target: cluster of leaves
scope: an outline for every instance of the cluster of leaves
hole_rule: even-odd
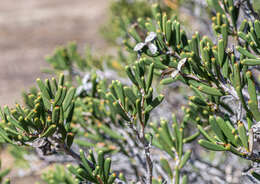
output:
[[[101,30],[101,32],[108,41],[110,43],[116,44],[116,42],[118,38],[124,39],[129,36],[127,36],[127,32],[129,25],[133,24],[133,23],[137,22],[137,19],[141,17],[146,18],[150,18],[152,15],[149,3],[151,2],[144,0],[135,0],[131,1],[127,0],[120,0],[118,1],[112,2],[110,6],[110,14],[111,14],[107,24]],[[142,6],[142,9],[138,8]]]
[[[72,80],[76,76],[84,77],[85,72],[95,71],[93,72],[100,71],[104,71],[104,72],[112,70],[122,76],[125,76],[124,70],[124,66],[132,62],[136,58],[135,54],[131,54],[127,55],[121,50],[119,50],[116,56],[106,55],[105,54],[96,56],[93,51],[90,47],[86,47],[85,52],[83,56],[78,52],[76,42],[71,42],[64,46],[60,46],[56,48],[52,54],[46,57],[46,61],[51,65],[53,69],[44,69],[43,71],[47,73],[56,74],[63,72],[67,74],[68,80]],[[79,84],[82,82],[78,78]]]
[[[79,166],[67,165],[68,171],[63,167],[65,166],[57,165],[55,170],[50,170],[42,175],[42,178],[46,183],[51,184],[57,183],[68,184],[73,184],[85,182],[112,184],[116,178],[116,174],[115,173],[111,174],[111,167],[111,159],[109,158],[104,158],[104,153],[103,151],[99,151],[97,161],[92,151],[89,152],[89,156],[86,158],[84,153],[83,150],[80,150],[80,158],[82,162]],[[123,178],[122,173],[119,177]],[[74,175],[75,177],[72,176]]]
[[[57,139],[66,144],[70,147],[72,143],[74,136],[72,128],[70,125],[72,119],[74,107],[74,102],[73,100],[76,89],[72,87],[68,89],[64,84],[64,75],[61,75],[58,82],[53,78],[51,81],[47,79],[44,83],[41,79],[37,79],[37,83],[39,87],[41,92],[36,95],[34,94],[29,94],[27,97],[27,101],[28,107],[21,107],[18,103],[15,108],[11,108],[11,109],[7,106],[0,110],[1,119],[2,119],[0,126],[0,134],[3,139],[7,142],[11,144],[15,144],[26,145],[29,143],[40,140],[57,134]]]
[[[141,42],[141,38],[135,33],[131,34],[138,44],[134,48],[139,55],[143,54],[147,55],[140,60],[148,65],[153,63],[155,68],[162,71],[162,75],[167,76],[160,83],[166,85],[179,80],[190,87],[195,92],[195,96],[190,97],[190,101],[189,106],[186,110],[185,120],[196,123],[200,131],[206,139],[200,140],[199,144],[210,150],[217,151],[229,151],[241,157],[257,162],[259,158],[257,150],[253,150],[254,140],[254,135],[257,134],[257,126],[259,110],[258,107],[257,88],[258,84],[252,74],[253,66],[259,65],[260,61],[259,56],[259,20],[251,21],[245,19],[239,26],[238,19],[241,5],[237,5],[232,0],[228,1],[212,2],[210,5],[214,7],[216,12],[216,16],[212,17],[212,25],[218,43],[214,43],[209,37],[201,37],[197,32],[189,40],[185,31],[181,29],[180,24],[177,20],[168,19],[166,14],[161,14],[158,5],[154,6],[156,25],[149,22],[139,25],[150,32],[147,38],[153,35],[151,39],[153,46]],[[216,136],[210,135],[201,127],[209,125]],[[238,109],[229,102],[237,103]],[[229,37],[236,38],[232,43],[229,39]],[[224,99],[229,97],[229,101]]]
[[[63,184],[73,184],[78,183],[80,182],[76,180],[71,173],[67,171],[64,167],[65,166],[60,165],[56,165],[55,169],[51,169],[42,175],[42,180],[48,184],[54,184],[58,183]]]
[[[185,166],[187,162],[190,158],[192,151],[190,150],[184,150],[184,144],[187,144],[195,140],[200,134],[199,130],[195,133],[190,135],[184,135],[184,131],[187,127],[187,122],[183,121],[179,124],[175,116],[173,113],[172,120],[172,127],[169,126],[170,122],[163,120],[162,119],[159,125],[155,125],[154,123],[150,123],[151,128],[154,130],[152,134],[156,137],[152,140],[152,144],[160,150],[167,152],[168,157],[160,157],[160,164],[163,170],[168,174],[168,178],[165,178],[168,183],[174,180],[176,183],[180,183],[181,180],[183,184],[188,182],[188,176],[180,171]],[[171,163],[174,161],[174,166],[171,166]],[[167,159],[170,157],[172,160]]]
[[[98,183],[111,184],[115,181],[116,177],[116,176],[115,172],[111,174],[110,168],[111,170],[111,159],[109,158],[104,159],[104,152],[100,151],[98,152],[98,156],[97,161],[95,158],[93,152],[89,152],[88,160],[85,156],[84,153],[81,149],[80,152],[80,157],[82,162],[82,166],[76,168],[72,165],[68,165],[68,170],[72,173],[81,181],[85,181],[85,182],[89,181],[93,183]],[[91,163],[93,164],[91,166],[90,162]]]

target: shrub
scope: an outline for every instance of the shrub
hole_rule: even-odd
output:
[[[61,155],[66,160],[68,154],[72,159],[66,170],[60,165],[55,172],[50,172],[43,175],[43,179],[48,183],[96,183],[100,184],[121,183],[184,183],[208,183],[212,181],[220,183],[238,183],[231,173],[231,179],[222,170],[230,166],[239,165],[233,160],[238,159],[242,166],[250,163],[244,162],[249,159],[251,166],[242,173],[254,183],[259,182],[260,178],[258,165],[260,158],[258,150],[260,113],[258,107],[258,99],[259,87],[257,76],[258,65],[260,64],[260,27],[259,16],[249,1],[240,1],[226,0],[220,1],[208,0],[214,37],[210,38],[196,33],[190,37],[185,31],[175,16],[169,17],[162,11],[157,3],[150,8],[154,18],[139,22],[139,30],[132,29],[128,32],[132,39],[124,42],[130,53],[123,56],[130,57],[137,56],[136,62],[119,62],[122,66],[127,63],[125,67],[125,75],[129,80],[124,79],[101,61],[87,57],[82,57],[77,51],[75,43],[58,48],[53,55],[49,56],[48,60],[57,72],[63,72],[67,75],[60,74],[58,81],[54,78],[45,80],[37,79],[38,89],[32,91],[28,94],[24,94],[25,108],[18,104],[13,108],[5,106],[1,111],[0,137],[7,143],[22,146],[34,147],[47,160],[49,155]],[[170,119],[167,113],[172,110],[165,105],[178,91],[185,90],[193,95],[186,100],[181,112],[177,109],[173,109],[177,112]],[[173,87],[177,90],[169,90],[167,94],[162,94],[164,89]],[[219,164],[209,163],[213,160]],[[231,154],[218,154],[226,152]],[[237,176],[240,180],[243,176]]]

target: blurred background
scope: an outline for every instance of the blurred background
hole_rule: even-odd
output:
[[[52,53],[55,48],[59,45],[63,45],[71,41],[76,41],[81,50],[87,42],[92,48],[99,49],[104,49],[107,47],[105,41],[99,33],[99,28],[106,21],[106,17],[109,1],[105,0],[46,0],[42,1],[28,0],[1,0],[0,3],[0,88],[0,107],[6,104],[12,106],[17,102],[22,102],[21,92],[34,85],[37,77],[43,77],[48,75],[43,73],[41,69],[49,67],[48,63],[45,60],[45,56]],[[3,168],[14,166],[14,158],[5,150],[1,155]],[[13,183],[24,183],[34,182],[40,178],[35,172],[35,176],[23,177],[23,179],[12,176]],[[13,170],[16,175],[20,171]]]
[[[47,54],[51,54],[57,45],[63,45],[71,41],[77,41],[80,50],[87,43],[93,48],[102,50],[106,48],[106,44],[99,32],[99,28],[106,20],[107,11],[109,4],[109,0],[46,0],[42,1],[30,0],[1,0],[0,3],[0,84],[0,106],[7,104],[12,105],[17,101],[21,102],[21,91],[27,89],[33,85],[37,77],[43,77],[44,75],[41,71],[41,69],[48,66],[44,59]]]

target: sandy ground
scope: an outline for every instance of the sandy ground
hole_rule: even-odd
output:
[[[12,105],[17,101],[21,102],[21,91],[35,84],[36,77],[44,77],[48,76],[41,73],[41,69],[48,67],[47,61],[45,63],[44,57],[52,52],[57,45],[62,45],[75,40],[79,45],[82,50],[86,43],[95,49],[100,49],[104,50],[107,47],[105,42],[99,34],[99,27],[106,21],[108,5],[108,0],[46,0],[1,0],[0,3],[0,105],[3,106],[5,104]],[[35,183],[40,176],[33,177],[28,177],[12,179],[12,184],[20,184]],[[15,164],[10,156],[5,151],[0,154],[4,167],[8,167]],[[10,175],[13,176],[16,174],[17,170],[15,168]]]
[[[66,44],[69,41],[76,41],[82,49],[86,42],[96,49],[100,49],[105,47],[105,43],[98,32],[99,28],[106,20],[106,13],[109,2],[105,0],[46,0],[42,1],[30,0],[1,0],[0,3],[0,106],[6,104],[10,105],[14,104],[16,100],[20,98],[21,91],[33,85],[36,77],[42,77],[41,68],[49,66],[44,60],[45,55],[52,53],[53,49],[58,45]]]

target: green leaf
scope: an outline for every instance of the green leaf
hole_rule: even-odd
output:
[[[180,143],[180,139],[181,135],[180,137],[179,127],[177,123],[173,123],[172,126],[173,131],[176,142],[175,140],[175,149],[178,151]]]
[[[225,122],[221,117],[217,117],[216,120],[216,121],[218,125],[221,129],[225,136],[227,137],[228,141],[235,145],[237,145],[235,138],[235,135],[234,137],[233,132],[234,128],[230,129],[232,128],[227,124],[229,122]]]
[[[260,65],[260,59],[245,59],[241,61],[242,64],[250,66],[259,65]]]
[[[144,112],[147,113],[151,112],[151,110],[152,110],[158,106],[163,100],[164,98],[164,94],[163,96],[162,94],[158,96],[145,108]]]
[[[226,24],[224,24],[221,26],[221,30],[222,38],[224,42],[224,48],[228,47],[227,46],[228,40],[228,28]]]
[[[202,106],[207,106],[207,102],[203,99],[197,96],[190,96],[189,99],[191,101],[195,104]]]
[[[237,46],[236,48],[242,55],[246,56],[251,59],[257,59],[257,56],[256,56],[248,51],[247,49],[240,47],[242,46]]]
[[[254,24],[255,30],[256,35],[259,40],[260,38],[260,21],[259,20],[255,20]],[[258,3],[258,10],[260,13],[260,3]]]
[[[125,67],[126,74],[127,74],[129,78],[132,82],[134,84],[137,86],[139,86],[137,81],[135,77],[132,72],[131,68],[128,66]]]
[[[212,116],[210,116],[209,119],[209,123],[211,126],[211,128],[217,136],[221,141],[226,142],[224,135],[222,132],[222,131],[218,125],[215,118]]]
[[[55,107],[56,104],[59,105],[61,104],[57,104],[57,103],[60,99],[62,96],[62,90],[63,90],[62,86],[59,86],[54,98],[54,103],[53,103]]]
[[[60,107],[56,106],[55,108],[54,106],[54,109],[52,113],[52,123],[58,124],[59,123],[60,111]]]
[[[74,168],[75,167],[69,164],[67,167],[69,171],[80,179],[83,180],[84,180],[86,179],[79,174],[78,173],[76,169]]]
[[[168,44],[171,43],[171,38],[172,32],[171,31],[172,25],[172,21],[171,20],[167,20],[166,24],[165,28],[166,26],[165,30],[165,34],[166,38]]]
[[[160,160],[160,164],[165,172],[169,175],[171,179],[173,178],[173,174],[170,166],[168,161],[166,159],[162,158]]]
[[[184,143],[189,143],[193,141],[200,135],[200,131],[197,132],[190,136],[183,139],[183,143],[186,144]]]
[[[248,84],[248,91],[250,98],[249,102],[248,103],[249,106],[251,111],[252,111],[253,115],[256,120],[256,121],[260,121],[260,113],[258,107],[258,101],[256,91],[255,82],[253,80],[251,71],[247,71],[249,72],[246,72],[246,76]]]
[[[125,106],[125,96],[122,83],[116,80],[117,81],[112,81],[112,85],[114,88],[117,95],[118,96],[121,103],[124,108]]]
[[[101,175],[105,174],[103,173],[104,169],[104,165],[105,161],[104,156],[104,152],[103,151],[99,151],[98,154],[98,158],[97,159],[98,163],[97,161],[99,168],[100,166],[100,175]]]
[[[185,174],[182,178],[182,184],[188,184],[188,176],[186,175]]]
[[[121,114],[121,117],[127,121],[130,121],[130,117],[129,119],[127,112],[125,112],[123,108],[119,103],[120,102],[116,101],[114,102],[113,103],[113,107],[120,116]]]
[[[50,95],[47,88],[41,79],[38,78],[36,81],[39,87],[41,92],[42,92],[43,96],[49,100],[51,99],[50,96]]]
[[[169,140],[165,142],[171,143],[168,145],[174,146],[175,144],[175,140],[172,136],[169,129],[168,124],[168,122],[167,121],[163,121],[162,119],[161,124],[161,130],[159,127],[159,131],[165,138],[165,139]]]
[[[134,94],[133,89],[127,86],[124,86],[123,90],[124,89],[125,96],[127,96],[130,100],[132,104],[136,104],[135,103],[137,99],[137,96]]]
[[[52,126],[51,124],[48,128],[40,137],[47,137],[53,135],[55,132],[57,127],[54,123]]]
[[[168,78],[163,79],[159,82],[161,83],[159,84],[166,85],[170,84],[176,81],[176,78],[168,77]]]
[[[110,172],[111,164],[111,159],[110,158],[106,158],[105,160],[104,167],[104,172],[105,180],[108,180]]]
[[[175,156],[172,150],[172,148],[174,149],[174,147],[169,147],[169,145],[165,142],[160,134],[156,134],[155,136],[159,143],[160,147],[164,148],[162,149],[164,150],[173,158],[175,158]]]
[[[65,87],[62,88],[61,97],[60,95],[59,100],[58,98],[55,104],[54,102],[55,105],[60,106],[61,106],[66,96],[67,92],[67,88]]]
[[[206,94],[216,96],[223,96],[223,93],[219,90],[216,88],[204,85],[205,84],[200,84],[198,88],[200,91]]]
[[[197,125],[198,128],[201,133],[205,138],[214,143],[216,142],[216,140],[206,133],[206,131],[199,125]]]
[[[60,74],[58,84],[58,86],[64,86],[64,74]]]
[[[142,99],[137,99],[136,102],[136,108],[138,116],[140,121],[143,121],[142,114],[141,100]]]
[[[197,142],[203,147],[210,150],[215,151],[226,151],[226,148],[224,146],[216,144],[217,143],[213,143],[205,140],[202,140],[202,139]]]
[[[178,22],[176,22],[175,27],[176,38],[176,42],[177,46],[179,45],[181,41],[180,30],[180,23]]]
[[[56,93],[52,93],[52,90],[51,85],[49,79],[46,79],[45,81],[45,85],[48,92],[48,94],[49,94],[51,99],[54,98],[54,94]]]
[[[148,75],[146,86],[146,91],[148,91],[151,86],[153,78],[154,72],[154,64],[153,63],[149,66]]]
[[[218,41],[218,57],[219,65],[222,66],[224,62],[225,51],[225,47],[224,42],[222,39]]]
[[[191,155],[192,151],[191,150],[187,150],[189,151],[186,151],[179,165],[179,169],[182,169],[185,165],[189,159]]]
[[[180,128],[179,131],[179,135],[178,133],[179,136],[178,141],[179,139],[179,143],[178,152],[179,156],[181,159],[183,152],[183,135],[184,131],[183,133],[183,128]]]
[[[162,16],[162,27],[163,29],[162,30],[165,36],[166,34],[166,28],[167,16],[165,12],[164,12]]]
[[[114,173],[109,176],[107,184],[111,184],[115,181],[116,177],[116,174]]]
[[[244,122],[239,121],[238,124],[238,131],[240,139],[244,147],[248,150],[249,150],[248,139],[247,132],[245,127],[243,123]]]
[[[235,63],[233,69],[234,67],[234,82],[233,82],[235,87],[238,88],[238,87],[241,88],[241,79],[240,75],[239,64],[237,63]]]
[[[69,106],[70,104],[71,106],[71,103],[74,97],[76,90],[76,88],[72,87],[68,90],[68,91],[63,102],[63,105],[62,106],[64,111],[66,111]]]

